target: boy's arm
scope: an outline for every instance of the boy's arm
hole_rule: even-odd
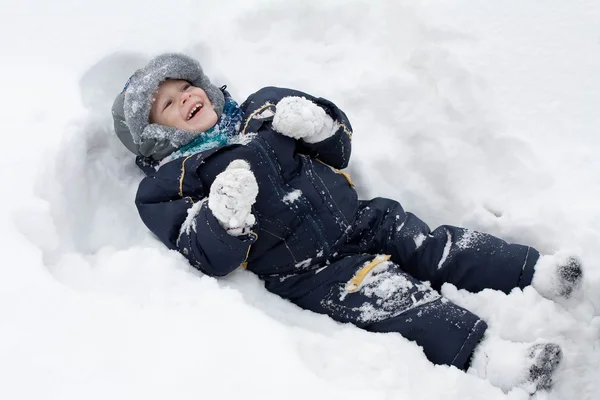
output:
[[[181,198],[178,193],[169,194],[172,185],[154,176],[148,176],[140,184],[136,199],[136,203],[140,216],[148,228],[170,249],[177,250],[185,256],[192,265],[204,273],[211,276],[225,276],[236,269],[245,262],[250,247],[257,237],[253,234],[234,236],[230,235],[221,225],[208,207],[207,197],[195,202],[192,198],[188,197]]]
[[[272,87],[266,87],[251,95],[242,105],[242,109],[246,112],[260,109],[267,104],[271,104],[275,115],[273,127],[277,132],[285,131],[281,123],[278,130],[275,122],[278,118],[277,113],[283,111],[290,116],[290,107],[285,107],[286,103],[290,103],[291,98],[302,98],[321,108],[329,119],[333,120],[332,130],[320,129],[317,135],[297,140],[298,151],[311,156],[336,168],[345,168],[350,160],[352,128],[346,114],[333,103],[325,99],[315,97],[297,90]],[[290,131],[283,134],[297,138],[302,137],[302,133]],[[293,129],[292,124],[288,124],[287,130]],[[314,119],[314,115],[309,114],[308,119]]]

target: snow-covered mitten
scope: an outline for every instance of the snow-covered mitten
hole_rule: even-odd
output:
[[[552,255],[542,255],[534,267],[534,273],[531,285],[544,297],[553,300],[567,299],[575,295],[581,288],[583,272],[580,260],[576,257],[563,253],[559,253]]]
[[[208,199],[208,206],[221,225],[225,228],[230,235],[235,236],[248,233],[250,228],[255,222],[255,218],[251,211],[251,207],[255,203],[258,192],[258,186],[254,175],[250,169],[250,165],[245,160],[233,160],[224,171],[217,175],[210,189],[210,193]]]
[[[493,385],[508,393],[512,388],[519,387],[531,394],[537,391],[550,389],[552,385],[552,377],[562,359],[562,351],[559,345],[552,343],[523,343],[507,341],[500,338],[486,335],[475,350],[471,360],[471,365],[467,372],[488,380]]]
[[[318,143],[332,136],[337,131],[338,126],[328,114],[320,107],[311,101],[303,97],[291,96],[287,96],[280,100],[276,106],[276,111],[273,120],[272,125],[275,130],[283,135],[297,139],[302,139],[308,143]]]

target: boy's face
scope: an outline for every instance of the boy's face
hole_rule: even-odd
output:
[[[189,82],[182,80],[168,80],[160,84],[159,88],[155,94],[150,114],[150,123],[154,123],[174,127],[183,130],[197,132],[204,132],[216,124],[218,117],[205,91],[200,88],[192,86]]]

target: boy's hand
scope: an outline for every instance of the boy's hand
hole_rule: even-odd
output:
[[[316,143],[326,139],[334,134],[338,126],[333,120],[322,108],[303,97],[289,96],[280,100],[276,106],[276,110],[272,125],[276,131],[286,136],[296,139],[302,139],[306,142],[311,143]]]
[[[248,228],[255,224],[255,218],[251,211],[251,206],[255,203],[258,192],[258,186],[254,175],[250,169],[250,165],[245,160],[234,160],[229,165],[222,173],[218,174],[211,186],[208,201],[208,206],[221,225],[233,236],[238,236],[247,232]]]

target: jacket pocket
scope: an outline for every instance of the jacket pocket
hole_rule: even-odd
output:
[[[367,276],[375,267],[391,258],[391,255],[377,255],[372,261],[357,271],[353,278],[348,281],[345,286],[346,292],[351,293],[357,292],[360,288],[364,280]]]

